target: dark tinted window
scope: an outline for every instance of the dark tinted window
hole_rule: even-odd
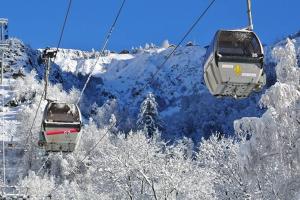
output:
[[[79,122],[79,113],[76,106],[73,104],[54,103],[52,103],[48,109],[47,111],[47,115],[46,120],[51,122]]]
[[[226,31],[222,31],[219,33],[218,42],[218,46],[217,53],[221,54],[223,56],[239,56],[252,57],[256,57],[260,56],[262,52],[260,48],[260,44],[257,38],[253,32]]]

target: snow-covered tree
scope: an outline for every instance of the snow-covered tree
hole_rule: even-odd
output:
[[[28,198],[35,200],[48,199],[48,198],[51,193],[51,192],[55,187],[55,183],[53,177],[51,177],[43,176],[45,177],[37,176],[34,172],[30,171],[28,176],[21,180],[20,185],[20,186],[22,189],[21,191],[28,196],[30,197]]]
[[[276,70],[277,80],[282,83],[289,83],[300,84],[300,74],[299,69],[297,66],[297,56],[295,46],[292,40],[288,39],[286,40],[286,44],[284,47],[280,46],[275,48],[274,49],[272,53],[274,58],[277,62]]]
[[[62,200],[79,199],[95,199],[100,197],[97,195],[91,194],[87,192],[85,193],[83,193],[80,189],[79,185],[75,182],[63,181],[63,183],[58,186],[55,190],[51,192],[51,200]],[[91,198],[91,196],[90,195],[95,195]]]
[[[152,44],[151,42],[150,47],[152,49],[156,48],[156,46],[153,42]]]
[[[214,174],[211,170],[199,167],[197,162],[187,155],[184,143],[180,143],[176,146],[168,146],[163,142],[159,142],[152,140],[148,140],[144,133],[139,132],[135,133],[131,133],[126,136],[119,134],[112,142],[107,136],[87,161],[85,161],[86,170],[76,174],[76,179],[84,191],[88,190],[97,191],[98,194],[104,194],[104,196],[108,196],[112,199],[214,199],[214,193],[213,184]]]
[[[36,80],[37,73],[33,70],[24,78],[17,78],[12,87],[12,88],[14,91],[14,99],[17,103],[20,102],[26,102],[30,101],[38,94],[40,94],[41,95],[44,88],[44,86]]]
[[[204,166],[208,170],[212,170],[215,175],[213,182],[216,197],[219,199],[249,199],[248,184],[247,180],[244,180],[243,172],[241,171],[239,161],[239,152],[240,144],[232,138],[226,138],[217,134],[218,135],[213,135],[207,140],[203,140],[199,149],[200,149],[197,158],[200,166]]]
[[[148,50],[149,48],[150,50],[150,45],[147,43],[146,42],[144,49]]]
[[[115,118],[118,114],[118,104],[116,99],[109,99],[111,100],[107,100],[101,107],[97,107],[97,104],[92,105],[92,116],[97,125],[103,128],[109,125],[109,120],[110,120],[112,115],[114,115]]]
[[[152,137],[155,132],[158,131],[159,128],[161,128],[161,122],[159,118],[158,108],[158,105],[155,99],[155,97],[152,93],[148,93],[148,94],[144,101],[141,103],[139,117],[138,115],[137,125],[140,130],[144,130],[146,134],[150,137]]]
[[[170,45],[168,40],[164,40],[162,44],[162,48],[169,48]]]
[[[278,82],[274,85],[270,87],[262,97],[260,102],[261,106],[268,109],[261,118],[243,118],[235,122],[235,129],[238,134],[250,137],[241,148],[240,158],[242,173],[249,178],[249,187],[252,199],[298,199],[300,191],[300,159],[299,155],[300,149],[300,125],[297,119],[297,107],[300,101],[299,80],[300,76],[296,58],[294,43],[288,39],[284,47],[277,47],[273,50],[273,54],[278,62],[276,68]]]

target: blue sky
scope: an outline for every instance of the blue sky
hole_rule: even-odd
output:
[[[209,4],[210,0],[127,0],[126,4],[108,46],[109,50],[122,50],[152,42],[159,45],[163,40],[168,39],[172,43],[177,43],[206,6]],[[5,17],[9,19],[9,32],[11,36],[18,37],[28,44],[35,48],[42,48],[46,46],[56,46],[56,45],[68,2],[68,0],[1,0],[0,17]],[[95,49],[99,49],[103,43],[104,37],[111,24],[120,5],[123,0],[73,0],[73,4],[62,43],[62,47],[67,48],[73,48],[86,50]],[[296,32],[300,30],[300,0],[252,0],[254,24],[255,30],[265,44],[269,44],[285,36]],[[194,41],[203,46],[208,44],[212,38],[216,30],[222,28],[237,28],[247,26],[246,5],[246,0],[217,0],[215,4],[186,40]]]

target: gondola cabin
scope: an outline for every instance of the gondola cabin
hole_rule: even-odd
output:
[[[228,96],[236,98],[246,98],[254,91],[260,91],[266,83],[266,77],[263,68],[263,60],[264,56],[262,44],[257,36],[253,31],[243,30],[218,30],[211,44],[209,47],[206,54],[204,63],[204,81],[211,94],[217,97],[226,97]]]
[[[81,126],[82,124],[80,111],[77,105],[73,104],[60,103],[56,102],[48,102],[44,112],[40,136],[39,145],[44,147],[47,152],[70,152],[74,151],[76,147],[80,137]]]

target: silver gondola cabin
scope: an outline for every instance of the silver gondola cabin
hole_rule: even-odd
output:
[[[252,91],[260,91],[266,83],[266,77],[263,68],[263,60],[264,56],[262,44],[257,36],[253,31],[245,30],[218,30],[211,44],[208,49],[205,57],[204,72],[204,81],[211,94],[218,97],[223,97],[230,96],[236,98],[245,98],[249,96]]]
[[[80,110],[76,104],[70,104],[54,102],[48,102],[45,109],[44,113],[39,142],[39,146],[43,146],[47,152],[59,152],[57,151],[66,152],[70,152],[74,151],[77,145],[78,141],[80,137],[80,132],[82,124]]]

